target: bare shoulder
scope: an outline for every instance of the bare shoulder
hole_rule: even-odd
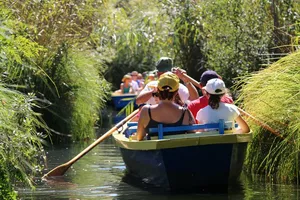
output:
[[[141,111],[141,115],[147,112],[150,107],[150,105],[146,105],[142,107]]]

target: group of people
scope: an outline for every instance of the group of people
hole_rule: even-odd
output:
[[[142,74],[137,72],[138,71],[133,71],[129,74],[124,75],[122,79],[122,83],[120,84],[120,88],[117,92],[121,93],[122,94],[132,93],[133,94],[137,94],[143,89],[145,85],[145,81],[143,76]],[[147,76],[147,82],[149,82],[155,80],[155,75],[152,73]]]
[[[136,135],[132,138],[139,140],[143,140],[147,135],[149,128],[155,127],[159,124],[163,124],[165,126],[189,125],[197,123],[201,124],[212,123],[218,123],[220,118],[225,120],[223,121],[236,121],[240,127],[234,131],[237,133],[248,133],[250,130],[248,125],[240,115],[238,108],[234,105],[231,97],[227,94],[225,84],[220,76],[214,71],[208,70],[201,75],[199,88],[201,88],[203,96],[199,97],[198,92],[193,84],[189,80],[185,74],[184,70],[177,68],[173,68],[173,63],[171,58],[166,57],[162,57],[157,63],[156,65],[158,80],[147,83],[140,92],[136,99],[136,104],[147,104],[141,108],[138,118],[138,126]]]

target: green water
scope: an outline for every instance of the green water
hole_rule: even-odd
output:
[[[293,185],[275,184],[266,183],[258,179],[252,180],[244,175],[241,177],[241,185],[231,189],[227,194],[168,194],[150,191],[146,190],[144,185],[133,183],[129,180],[124,180],[124,174],[125,166],[118,149],[113,143],[112,137],[99,145],[85,156],[73,165],[64,176],[59,179],[52,180],[44,182],[37,178],[35,191],[25,188],[18,188],[19,196],[23,199],[65,200],[106,199],[126,199],[187,199],[208,199],[212,200],[235,199],[251,199],[255,200],[278,199],[298,199],[299,195],[299,187]],[[63,147],[57,147],[48,150],[48,168],[52,168],[65,162],[73,157],[88,145],[88,143],[82,144],[73,143]]]
[[[261,178],[251,178],[243,174],[240,181],[240,185],[232,188],[226,194],[222,193],[198,194],[168,194],[153,190],[149,190],[148,186],[133,180],[125,176],[125,166],[120,154],[119,150],[115,145],[111,137],[97,146],[72,166],[63,177],[45,182],[39,177],[35,177],[36,189],[33,191],[27,188],[18,188],[19,197],[22,199],[45,200],[75,200],[106,199],[121,200],[138,199],[161,200],[168,199],[177,200],[181,199],[188,200],[194,199],[223,200],[227,199],[234,200],[243,199],[250,200],[296,199],[300,198],[300,187],[294,185],[280,184],[273,184],[268,182],[264,182]],[[47,149],[48,169],[51,169],[71,159],[89,145],[92,141],[80,143],[63,144]],[[109,128],[98,129],[98,135],[105,133]],[[111,128],[111,118],[107,126]]]

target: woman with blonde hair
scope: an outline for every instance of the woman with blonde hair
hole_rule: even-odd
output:
[[[120,91],[122,94],[133,93],[133,91],[131,83],[131,76],[126,74],[127,75],[124,75],[122,79],[122,83],[120,85]]]

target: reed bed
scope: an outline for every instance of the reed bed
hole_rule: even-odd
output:
[[[41,171],[41,165],[45,157],[42,145],[43,134],[37,131],[38,128],[42,128],[46,131],[45,125],[37,118],[41,117],[31,109],[34,105],[34,96],[28,96],[7,88],[0,84],[0,160],[0,195],[1,199],[16,199],[16,194],[14,191],[14,184],[17,182],[27,185],[33,186],[31,178],[37,173]]]
[[[277,137],[271,133],[252,123],[251,127],[254,132],[253,140],[248,149],[246,163],[246,171],[253,173],[260,173],[273,180],[279,180],[295,181],[299,179],[299,156],[300,134],[300,51],[285,57],[274,63],[267,68],[243,79],[238,85],[242,84],[238,101],[241,103],[244,109],[279,132],[282,137]]]

